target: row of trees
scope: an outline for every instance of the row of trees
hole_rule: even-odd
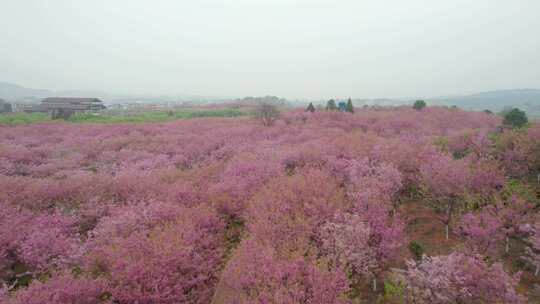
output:
[[[514,128],[521,128],[528,124],[528,120],[527,116],[525,112],[517,108],[513,108],[506,110],[502,111],[499,115],[503,117],[503,125],[508,126]],[[426,102],[423,100],[416,100],[413,105],[413,109],[420,111],[427,106]],[[488,114],[492,114],[493,112],[489,110],[484,110],[484,112]]]
[[[503,118],[503,125],[508,126],[514,128],[519,128],[523,127],[528,123],[528,119],[525,112],[517,108],[514,108],[509,110],[501,112],[500,114]],[[335,100],[331,99],[327,102],[325,109],[327,111],[334,111],[343,110],[350,113],[354,113],[354,107],[350,98],[344,106],[338,107],[336,104]],[[420,111],[427,106],[426,102],[423,100],[416,100],[413,105],[412,108],[418,111]],[[316,109],[311,101],[306,109],[306,113],[307,112],[315,113]],[[492,114],[492,112],[488,110],[483,111],[488,114]],[[270,113],[273,112],[268,109],[264,112]]]
[[[341,101],[339,107],[336,103],[334,99],[330,99],[327,103],[325,109],[327,111],[343,111],[351,113],[354,113],[354,107],[351,99],[349,98],[347,102],[347,103],[342,102]],[[312,102],[311,101],[306,109],[306,112],[309,112],[314,113],[316,110]]]

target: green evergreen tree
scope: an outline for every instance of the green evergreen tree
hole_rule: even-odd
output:
[[[308,111],[312,113],[316,112],[315,111],[315,108],[311,102],[310,102],[306,110],[307,113]]]
[[[327,103],[326,110],[332,111],[336,111],[338,109],[336,104],[334,100],[332,99],[330,99]]]
[[[347,112],[354,113],[354,107],[351,99],[349,98],[347,102],[346,109]]]
[[[420,110],[424,108],[425,106],[426,108],[426,104],[424,100],[418,100],[414,103],[413,108],[416,110]]]

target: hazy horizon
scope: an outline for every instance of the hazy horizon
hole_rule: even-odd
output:
[[[531,0],[509,1],[495,0],[438,2],[428,1],[384,1],[316,1],[254,0],[181,2],[130,0],[78,2],[65,0],[42,1],[34,0],[4,0],[0,14],[0,33],[2,40],[0,51],[0,69],[5,73],[0,80],[38,89],[67,90],[95,90],[126,94],[189,94],[211,96],[275,95],[290,98],[323,99],[331,97],[382,97],[441,96],[511,88],[540,88],[540,2]]]

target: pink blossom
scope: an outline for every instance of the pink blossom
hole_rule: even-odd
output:
[[[35,281],[26,289],[18,291],[11,297],[6,300],[5,304],[55,304],[59,303],[68,304],[92,304],[99,303],[106,296],[107,288],[107,284],[102,280],[94,280],[87,278],[75,278],[69,275],[63,275],[55,276],[44,282]]]
[[[504,237],[503,224],[491,206],[487,206],[480,213],[468,213],[463,216],[459,224],[458,230],[461,236],[465,238],[467,247],[474,252],[482,254],[493,253]]]
[[[275,251],[256,242],[248,239],[242,243],[235,256],[228,265],[223,276],[226,287],[232,291],[231,303],[312,303],[316,304],[335,303],[349,303],[344,294],[348,289],[347,279],[343,271],[339,269],[333,270],[327,270],[320,266],[315,265],[300,257],[296,257],[288,259],[280,259]]]
[[[524,298],[517,293],[515,289],[519,281],[520,273],[510,276],[504,270],[502,264],[498,263],[487,265],[483,260],[482,256],[470,256],[458,253],[453,253],[446,256],[425,257],[419,264],[414,261],[409,261],[405,276],[407,287],[407,298],[414,303],[512,303],[525,303]]]

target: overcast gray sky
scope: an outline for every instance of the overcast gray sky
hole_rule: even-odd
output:
[[[540,88],[540,0],[534,0],[406,0],[369,1],[363,0],[213,0],[87,0],[0,0],[0,81],[14,82],[28,87],[52,89],[95,89],[109,92],[167,94],[186,93],[217,96],[276,95],[295,98],[432,96],[508,88]]]

